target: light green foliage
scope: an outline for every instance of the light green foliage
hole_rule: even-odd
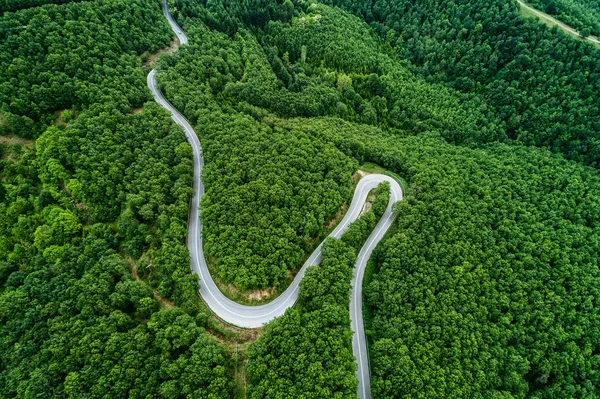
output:
[[[40,251],[52,244],[59,245],[68,242],[71,236],[81,230],[81,225],[78,221],[77,217],[70,211],[55,206],[51,206],[44,209],[42,216],[46,223],[38,227],[34,233],[34,244]]]
[[[23,391],[36,396],[59,397],[63,394],[119,397],[155,395],[169,387],[172,397],[199,396],[228,397],[230,384],[224,368],[225,361],[223,352],[214,341],[208,339],[192,317],[181,310],[160,310],[151,290],[147,285],[132,279],[126,263],[113,249],[116,236],[110,229],[100,225],[94,225],[83,240],[70,237],[82,227],[74,213],[54,205],[46,206],[39,215],[34,211],[35,196],[28,199],[18,196],[28,189],[33,195],[36,188],[25,184],[13,185],[22,175],[14,173],[21,167],[26,167],[30,161],[21,160],[19,164],[4,164],[3,175],[10,188],[6,201],[1,204],[0,232],[5,241],[0,253],[0,280],[2,284],[0,319],[1,397],[19,396]],[[20,228],[29,229],[29,234],[17,234],[12,219],[17,216]],[[16,206],[20,209],[19,216],[9,210]],[[35,256],[44,248],[43,256]]]
[[[75,397],[82,395],[120,397],[165,395],[171,397],[229,397],[231,387],[223,351],[217,343],[208,338],[193,316],[180,309],[161,310],[148,283],[157,287],[161,294],[184,306],[197,294],[197,279],[188,272],[189,257],[185,244],[187,211],[191,165],[183,135],[156,104],[148,104],[144,113],[134,116],[121,115],[113,125],[93,112],[84,113],[64,131],[52,128],[37,141],[38,153],[25,152],[18,161],[2,161],[0,179],[7,188],[4,201],[0,205],[0,306],[0,397],[21,397],[21,392],[44,397],[61,397],[66,393]],[[102,170],[102,164],[74,162],[68,146],[76,137],[81,149],[80,156],[102,153],[102,142],[116,158],[138,152],[140,157],[122,166],[119,185],[96,178],[93,190],[83,190],[81,206],[74,206],[62,181],[47,178],[49,163],[60,165],[74,176]],[[148,284],[133,279],[127,264],[116,251],[121,248],[132,253],[151,249],[154,267],[138,271],[147,276]],[[159,211],[155,218],[142,220],[138,208],[128,205],[127,198],[140,195],[138,189],[157,186],[149,202]],[[94,189],[105,191],[111,188],[123,199],[115,211],[123,210],[120,217],[102,202],[95,202],[93,196]],[[96,223],[98,218],[109,224],[93,224],[82,230],[82,223]],[[102,140],[94,137],[92,126],[102,131]],[[134,147],[142,143],[147,151],[143,154]],[[129,140],[119,138],[119,132],[128,132]],[[93,182],[81,178],[87,189]],[[70,154],[65,159],[48,156]],[[182,180],[173,174],[179,168]],[[102,209],[102,216],[92,216]],[[117,230],[113,227],[118,216]]]

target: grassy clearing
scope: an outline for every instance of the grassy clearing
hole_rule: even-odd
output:
[[[77,115],[77,114],[74,110],[70,109],[64,109],[66,110],[57,111],[54,113],[55,121],[55,125],[63,127],[67,127],[72,120],[76,119]]]
[[[34,145],[34,141],[26,139],[12,135],[8,136],[0,136],[0,159],[7,159],[12,161],[16,161],[20,157],[24,150],[24,147],[31,149]]]
[[[12,135],[8,136],[0,136],[0,144],[2,144],[8,146],[16,145],[20,145],[28,147],[32,147],[34,142],[35,141],[19,137]]]
[[[551,28],[555,26],[560,27],[559,25],[555,23],[550,20],[543,18],[542,18],[527,8],[521,5],[519,5],[521,15],[526,18],[535,18],[539,20],[549,28]],[[574,37],[581,38],[577,35],[575,35],[567,31],[564,31],[568,34]]]
[[[139,58],[145,68],[152,68],[160,58],[164,54],[172,54],[178,51],[179,47],[179,42],[175,37],[170,44],[170,45],[154,53],[150,53],[144,52]]]

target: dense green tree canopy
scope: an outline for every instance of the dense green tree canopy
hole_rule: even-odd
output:
[[[587,164],[599,166],[600,98],[595,94],[600,80],[600,51],[593,45],[583,41],[575,40],[556,28],[551,30],[536,20],[523,18],[516,2],[500,0],[460,1],[392,1],[334,0],[326,2],[338,5],[363,17],[383,37],[389,38],[394,51],[414,65],[414,70],[430,81],[444,82],[463,92],[479,94],[487,104],[495,108],[496,114],[504,122],[507,136],[524,144],[545,147]]]
[[[525,144],[548,148],[589,165],[597,165],[599,156],[600,100],[596,94],[600,72],[600,52],[592,44],[576,40],[556,28],[551,30],[536,20],[523,18],[516,2],[493,0],[448,2],[426,1],[395,1],[331,0],[323,3],[335,5],[355,13],[369,23],[379,39],[375,42],[380,50],[393,59],[401,58],[410,62],[401,64],[430,82],[443,83],[469,96],[466,114],[480,125],[455,121],[454,125],[467,130],[472,141],[483,143],[507,137]],[[201,3],[179,0],[177,4],[181,15],[203,20],[208,26],[223,30],[232,36],[247,29],[256,33],[267,56],[273,60],[273,70],[283,84],[289,85],[295,72],[301,73],[299,82],[289,88],[311,88],[314,92],[315,68],[320,80],[336,82],[338,77],[326,73],[321,67],[363,71],[374,65],[387,65],[386,61],[370,43],[375,43],[365,27],[357,28],[352,19],[317,4],[299,1],[294,3],[294,16],[291,20],[281,17],[284,6],[277,3],[257,10],[262,16],[248,19],[248,4],[238,1]],[[400,127],[411,132],[445,128],[445,120],[438,121],[438,126],[422,126],[412,121],[413,127],[402,121],[409,119],[423,120],[418,114],[432,112],[430,103],[443,102],[442,95],[424,102],[421,95],[412,99],[414,107],[400,106],[391,109],[389,98],[387,125],[393,127],[400,121]],[[350,91],[351,103],[359,106],[356,112],[363,115],[362,122],[374,124],[369,105],[376,111],[381,108],[379,99],[373,104],[366,105]],[[261,97],[259,105],[289,117],[291,107],[278,107],[269,88]],[[351,109],[346,101],[341,107],[339,99],[330,99],[337,103],[322,102],[328,109],[317,114],[333,113],[335,108],[342,117]],[[465,142],[465,134],[446,134],[451,143]],[[409,81],[415,79],[405,74],[401,78],[394,75],[388,87],[393,86],[393,81]],[[453,111],[445,113],[455,119],[461,114],[455,105]],[[302,61],[302,53],[307,61],[292,65],[286,64],[286,59]],[[318,113],[308,114],[294,113],[299,116],[313,116]],[[221,25],[214,21],[229,21]]]
[[[597,170],[600,154],[600,53],[594,46],[522,16],[516,3],[501,0],[411,1],[330,0],[320,4],[301,1],[170,0],[171,7],[189,35],[190,44],[158,62],[158,80],[167,98],[194,124],[204,148],[206,194],[201,203],[205,248],[219,278],[240,288],[262,288],[285,283],[319,241],[352,193],[353,171],[367,160],[403,176],[409,182],[405,200],[395,207],[399,219],[388,237],[375,251],[365,291],[374,397],[591,398],[599,392],[599,328],[600,178]],[[225,349],[204,331],[206,316],[197,306],[197,278],[191,274],[185,241],[192,168],[190,147],[164,110],[150,102],[139,55],[167,46],[171,38],[157,1],[102,0],[56,4],[4,2],[0,26],[0,389],[1,397],[230,397],[232,380]],[[383,210],[384,196],[381,192],[372,207],[339,241],[327,241],[322,266],[311,268],[302,283],[299,304],[265,328],[261,337],[248,349],[248,396],[253,397],[354,397],[356,392],[347,301],[355,254]],[[579,28],[595,15],[587,0],[540,0],[534,3]]]
[[[528,3],[537,8],[557,18],[562,22],[567,24],[582,32],[586,30],[596,36],[600,36],[600,8],[597,1],[593,0],[529,0]]]
[[[406,199],[397,205],[398,229],[374,254],[376,272],[365,294],[374,315],[370,325],[372,382],[374,397],[526,397],[537,398],[593,396],[600,386],[595,370],[598,366],[598,319],[599,271],[600,178],[597,171],[562,159],[546,151],[496,144],[477,149],[455,147],[430,134],[400,139],[380,131],[330,119],[272,121],[289,129],[302,125],[307,132],[331,137],[338,145],[359,140],[366,144],[364,156],[401,174],[410,181]]]
[[[64,130],[52,127],[38,139],[35,151],[27,150],[16,160],[1,160],[1,181],[5,194],[0,207],[0,368],[0,397],[78,397],[82,395],[97,397],[165,396],[170,397],[200,396],[229,397],[230,385],[223,349],[203,331],[203,316],[177,308],[160,310],[156,295],[168,296],[184,307],[195,295],[198,283],[188,272],[189,256],[184,244],[191,169],[189,157],[177,160],[175,148],[185,142],[182,134],[155,104],[148,104],[146,112],[133,116],[110,112],[115,118],[112,130],[109,118],[86,112]],[[85,156],[86,152],[68,152],[72,139],[78,139],[80,148],[90,148],[90,154],[102,154],[102,143],[108,145],[115,156],[139,153],[116,172],[121,178],[121,184],[96,178],[95,183],[101,191],[113,190],[120,202],[110,205],[95,201],[94,192],[84,189],[93,184],[80,177],[91,170],[102,176],[102,164],[69,162],[60,155]],[[138,258],[143,250],[153,268],[138,270],[136,263],[127,263],[122,253]],[[140,189],[159,185],[160,189],[147,196]],[[94,136],[92,126],[102,129],[103,141]],[[127,132],[131,141],[120,140],[119,132]],[[134,146],[142,146],[148,151],[144,155]],[[147,275],[146,283],[138,279],[140,275]]]
[[[331,144],[306,135],[301,129],[291,131],[276,129],[261,124],[249,116],[237,113],[218,98],[223,95],[234,99],[244,98],[249,101],[236,105],[248,113],[265,111],[247,103],[255,100],[259,103],[269,84],[261,74],[266,72],[275,86],[277,80],[252,36],[238,36],[238,40],[232,41],[222,34],[208,31],[205,27],[194,25],[191,29],[191,44],[185,51],[165,63],[168,69],[158,77],[172,103],[185,112],[197,127],[203,145],[206,164],[203,177],[207,192],[202,200],[202,220],[205,226],[203,234],[207,256],[214,257],[219,277],[242,288],[267,288],[289,279],[289,273],[299,268],[307,254],[319,243],[314,240],[338,211],[343,202],[351,197],[352,182],[351,175],[357,165]],[[280,88],[286,97],[303,106],[303,100]],[[307,93],[310,102],[319,105],[322,97]],[[251,62],[244,71],[243,62]],[[247,79],[242,80],[242,69]]]
[[[0,123],[0,133],[11,132],[23,137],[33,138],[55,119],[53,112],[73,107],[80,107],[100,102],[112,103],[124,110],[132,106],[138,107],[149,98],[144,82],[145,76],[136,55],[146,51],[154,51],[166,45],[170,39],[170,33],[161,11],[159,0],[154,0],[149,3],[139,0],[128,1],[118,0],[100,0],[98,1],[36,7],[0,16],[0,112],[5,123]]]
[[[302,264],[304,255],[316,244],[313,240],[339,209],[343,202],[351,197],[353,162],[332,145],[316,140],[300,131],[289,131],[262,127],[248,117],[233,118],[229,115],[213,114],[199,121],[203,127],[207,164],[204,174],[207,191],[202,200],[202,220],[206,227],[203,232],[207,254],[217,256],[220,276],[243,288],[269,287],[286,278],[290,270],[294,270]]]
[[[267,326],[262,336],[248,348],[249,398],[278,398],[283,393],[291,397],[330,398],[356,398],[357,384],[355,374],[356,366],[352,351],[352,335],[348,310],[349,302],[350,282],[357,252],[364,242],[385,210],[389,199],[389,185],[381,185],[375,192],[372,210],[364,214],[349,227],[340,240],[326,239],[323,248],[323,259],[320,265],[309,268],[301,283],[298,304]]]
[[[221,5],[234,23],[218,26],[219,6],[182,3],[179,14],[198,43],[163,65],[167,70],[161,78],[168,96],[198,125],[201,139],[211,119],[243,120],[269,132],[284,131],[292,143],[296,132],[333,145],[357,162],[373,161],[407,178],[410,189],[406,200],[396,208],[399,215],[397,230],[376,253],[373,276],[366,293],[372,316],[369,328],[375,397],[588,397],[597,391],[597,338],[599,182],[597,171],[551,153],[558,152],[580,162],[596,166],[597,99],[594,95],[598,53],[593,47],[521,17],[513,4],[415,2],[337,3],[367,19],[371,28],[339,10],[296,3],[292,19],[269,16],[271,23],[257,18],[244,23],[244,9]],[[271,327],[256,347],[249,370],[257,398],[273,394],[275,386],[297,389],[285,355],[307,338],[300,326],[302,313],[295,309]],[[190,88],[177,75],[191,76],[198,82]],[[251,136],[242,128],[236,129],[242,141]],[[206,152],[217,143],[208,138]],[[204,59],[198,68],[191,59]],[[301,101],[311,108],[295,107]],[[217,42],[220,50],[209,49]]]
[[[410,182],[418,193],[398,205],[399,231],[381,248],[376,257],[379,271],[367,292],[368,303],[375,309],[373,357],[374,389],[379,397],[405,396],[458,397],[489,396],[500,393],[514,397],[593,397],[600,387],[600,380],[595,372],[600,360],[598,353],[600,320],[597,309],[599,286],[600,179],[596,173],[536,151],[494,145],[480,151],[462,150],[447,147],[434,140],[409,141],[396,144],[394,152],[414,169]]]
[[[199,311],[197,295],[198,281],[189,271],[189,256],[185,243],[192,174],[191,149],[183,133],[171,120],[167,112],[154,103],[143,104],[149,97],[138,53],[154,50],[169,42],[168,29],[161,14],[159,2],[100,1],[33,8],[2,15],[2,25],[0,45],[0,127],[2,135],[11,132],[24,137],[38,137],[35,142],[13,136],[0,136],[0,398],[67,398],[195,397],[230,398],[232,387],[226,350],[204,330],[206,315]],[[133,115],[130,109],[144,105]],[[71,107],[55,116],[52,112]]]
[[[7,11],[16,11],[22,9],[38,6],[46,4],[60,4],[79,1],[84,1],[82,0],[0,0],[0,13]]]

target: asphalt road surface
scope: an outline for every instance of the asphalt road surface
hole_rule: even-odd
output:
[[[168,10],[168,6],[166,0],[163,0],[163,13],[172,29],[176,35],[181,46],[182,45],[188,45],[188,40],[186,35],[178,24]]]
[[[308,267],[319,264],[322,258],[321,245],[313,252],[297,274],[289,287],[278,297],[270,303],[259,306],[248,306],[239,304],[224,296],[216,285],[209,272],[203,251],[202,238],[202,225],[199,218],[199,201],[204,192],[204,187],[201,179],[203,164],[202,149],[197,135],[191,125],[163,95],[157,86],[156,77],[156,70],[152,70],[147,77],[148,86],[157,102],[171,113],[173,120],[182,127],[193,150],[194,174],[193,184],[194,194],[191,205],[188,227],[188,239],[187,244],[191,257],[191,268],[200,278],[200,294],[207,305],[217,316],[227,322],[241,327],[252,328],[260,327],[282,314],[297,301],[300,283]],[[361,399],[370,398],[370,377],[368,357],[363,325],[362,304],[362,281],[367,262],[373,250],[383,237],[395,219],[392,209],[393,203],[403,199],[403,192],[397,181],[387,175],[373,174],[364,177],[359,181],[349,208],[343,219],[329,236],[339,238],[351,223],[359,217],[369,192],[383,182],[389,182],[391,187],[390,200],[384,214],[360,251],[354,270],[350,307],[351,324],[353,332],[353,351],[357,361],[358,395]],[[188,44],[186,35],[173,18],[164,1],[163,12],[181,44]]]

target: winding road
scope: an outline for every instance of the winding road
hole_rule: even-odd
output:
[[[259,306],[247,306],[236,303],[223,295],[210,275],[203,251],[202,238],[202,225],[199,218],[199,201],[204,192],[204,187],[201,179],[203,164],[202,149],[197,135],[190,124],[164,96],[158,88],[156,80],[156,70],[152,70],[147,77],[148,86],[157,102],[171,113],[172,119],[183,128],[193,151],[194,174],[193,183],[194,194],[191,205],[188,229],[188,239],[187,244],[191,257],[191,268],[200,278],[200,294],[207,305],[217,316],[227,322],[241,327],[254,328],[260,327],[277,317],[283,315],[286,309],[294,305],[298,297],[299,285],[308,267],[320,263],[322,256],[321,250],[322,244],[313,252],[297,274],[291,284],[283,293],[270,303]],[[369,364],[363,325],[362,304],[362,282],[366,265],[373,250],[383,237],[396,218],[391,209],[394,203],[403,199],[403,192],[398,182],[389,176],[378,174],[372,174],[364,177],[359,181],[349,208],[343,219],[329,236],[339,238],[351,223],[359,217],[369,192],[383,182],[389,182],[391,189],[389,202],[384,214],[360,251],[354,270],[350,303],[351,326],[354,333],[352,345],[357,362],[358,397],[364,399],[371,398]],[[170,13],[164,0],[163,11],[170,25],[182,45],[188,43],[187,37]]]

